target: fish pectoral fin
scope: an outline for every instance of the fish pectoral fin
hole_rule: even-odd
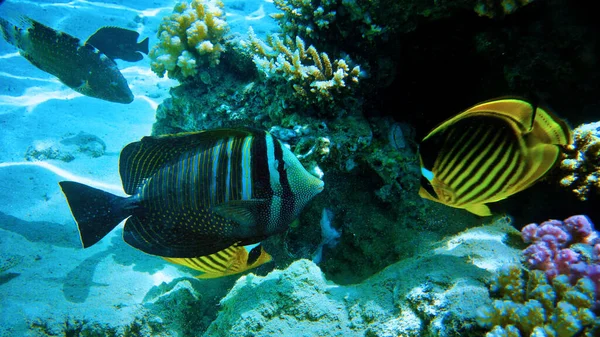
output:
[[[477,204],[464,208],[468,211],[479,216],[488,216],[492,215],[491,211],[487,205],[483,204]]]
[[[231,201],[212,207],[211,210],[221,216],[234,221],[245,227],[250,228],[255,226],[259,215],[259,212],[263,205],[267,202],[266,199],[253,199],[251,200],[239,200]]]

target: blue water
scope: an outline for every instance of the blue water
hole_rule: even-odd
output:
[[[209,78],[221,70],[237,86],[228,91],[203,78],[187,86],[151,71],[149,56],[138,62],[115,61],[134,95],[132,104],[119,104],[81,95],[24,59],[13,45],[0,38],[0,295],[0,336],[483,336],[486,332],[478,327],[473,314],[480,305],[489,304],[488,281],[501,265],[519,263],[524,245],[514,227],[585,212],[598,225],[596,196],[583,203],[570,190],[559,187],[562,172],[492,207],[493,217],[481,217],[419,198],[418,142],[434,126],[478,101],[505,95],[535,96],[573,126],[599,121],[597,40],[588,36],[596,27],[568,26],[560,20],[578,20],[579,13],[553,17],[538,2],[506,17],[486,18],[470,8],[458,10],[451,19],[416,0],[407,7],[417,11],[405,17],[342,12],[354,3],[366,8],[374,3],[395,8],[395,1],[320,1],[329,10],[334,2],[340,14],[353,17],[359,24],[331,23],[331,36],[310,39],[316,46],[346,29],[352,32],[327,47],[332,60],[347,54],[361,68],[359,88],[330,103],[298,104],[279,82],[266,79],[261,72],[240,72],[238,68],[215,68],[202,74]],[[156,116],[161,104],[174,110],[189,108],[187,125],[277,127],[273,133],[292,145],[312,174],[324,173],[325,188],[287,232],[269,239],[266,245],[274,260],[248,274],[198,281],[196,271],[174,265],[133,248],[122,241],[122,224],[93,247],[82,249],[79,232],[57,182],[71,179],[124,197],[119,170],[119,155],[123,147],[159,130],[182,131],[176,117],[172,125]],[[153,46],[159,42],[156,33],[162,18],[172,12],[175,0],[53,1],[6,0],[0,7],[0,17],[14,20],[21,14],[84,40],[102,26],[118,26],[136,31]],[[261,39],[280,29],[270,14],[280,13],[272,0],[223,0],[230,36],[245,37],[250,26]],[[534,39],[556,33],[556,51],[538,52]],[[570,55],[559,42],[574,37],[582,41]],[[370,24],[383,17],[403,33]]]

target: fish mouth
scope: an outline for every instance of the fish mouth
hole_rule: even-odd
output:
[[[114,98],[113,102],[125,104],[130,104],[134,99],[134,95],[129,90],[128,94],[124,95],[120,95]]]
[[[318,186],[317,185],[317,190],[318,192],[316,193],[319,193],[324,190],[324,183],[322,180]]]

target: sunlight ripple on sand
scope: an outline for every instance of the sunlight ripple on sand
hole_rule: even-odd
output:
[[[124,6],[106,3],[104,2],[97,2],[82,0],[77,0],[71,1],[67,3],[47,3],[41,4],[37,2],[24,0],[26,1],[20,1],[20,3],[25,3],[34,5],[42,7],[58,7],[79,8],[77,9],[99,7],[103,8],[121,10],[131,11],[147,17],[154,17],[160,12],[164,10],[172,10],[172,7],[163,7],[151,9],[139,10]]]
[[[31,112],[40,104],[53,99],[64,100],[68,100],[76,97],[83,96],[69,88],[67,88],[60,90],[53,90],[48,88],[36,87],[31,87],[26,89],[23,95],[19,96],[0,95],[0,105],[19,107],[26,107],[27,112]]]
[[[121,185],[110,184],[91,179],[76,175],[70,172],[49,163],[41,161],[34,161],[30,162],[14,162],[0,163],[0,168],[3,168],[17,166],[36,166],[50,171],[62,178],[67,180],[74,181],[94,187],[99,189],[108,190],[120,195],[125,195],[122,189]]]
[[[8,73],[4,72],[0,72],[0,76],[16,79],[21,80],[26,80],[39,81],[60,84],[60,81],[55,78],[41,78],[22,76],[15,75]]]
[[[20,56],[19,52],[13,52],[15,53],[10,53],[2,55],[0,55],[0,59],[4,59],[16,57],[20,57],[21,55]]]
[[[255,20],[259,20],[265,17],[265,15],[264,6],[261,4],[259,9],[251,13],[245,17],[245,19],[250,21]]]

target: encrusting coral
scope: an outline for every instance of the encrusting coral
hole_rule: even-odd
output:
[[[270,15],[278,21],[283,31],[293,35],[298,35],[310,38],[316,38],[319,31],[323,29],[327,29],[335,20],[336,16],[336,9],[339,5],[337,0],[328,0],[320,1],[316,7],[311,0],[274,0],[274,4],[283,12],[272,14]]]
[[[515,265],[501,269],[492,285],[492,292],[499,293],[501,300],[495,300],[491,306],[482,307],[478,311],[478,323],[485,327],[494,327],[485,337],[508,336],[553,336],[557,337],[594,336],[596,316],[592,310],[596,299],[593,282],[586,278],[579,279],[574,286],[570,284],[567,275],[557,276],[550,284],[544,272],[537,270],[529,272],[528,278],[518,266]]]
[[[524,226],[521,232],[524,242],[532,244],[522,252],[526,265],[531,271],[523,270],[517,265],[505,266],[496,276],[492,283],[491,291],[501,297],[490,306],[479,308],[478,321],[481,326],[494,328],[485,336],[550,336],[561,337],[584,336],[596,336],[600,329],[596,316],[600,307],[600,246],[598,235],[589,219],[582,215],[575,215],[563,221],[553,220],[546,221],[539,225],[534,223]]]
[[[161,78],[166,72],[169,77],[181,80],[197,74],[197,67],[201,65],[213,66],[219,63],[219,58],[224,49],[223,36],[229,29],[222,9],[224,5],[221,1],[194,0],[190,3],[184,2],[177,3],[171,15],[164,17],[158,29],[159,43],[153,47],[149,54],[151,61],[151,69]]]
[[[256,37],[252,28],[249,28],[249,40],[245,45],[253,56],[253,60],[259,70],[269,78],[279,77],[284,79],[291,84],[297,98],[305,99],[310,103],[318,102],[324,100],[328,101],[333,100],[336,93],[340,93],[344,89],[357,84],[361,73],[360,66],[355,66],[351,69],[349,60],[341,58],[332,61],[325,52],[319,53],[313,45],[306,48],[304,40],[298,36],[293,39],[286,35],[283,40],[277,35],[268,35],[266,43]]]
[[[565,153],[566,158],[562,160],[560,167],[566,174],[559,183],[563,186],[569,188],[583,201],[588,199],[590,191],[597,194],[600,193],[600,122],[595,123],[584,124],[576,128],[573,133],[573,140],[566,150]]]

